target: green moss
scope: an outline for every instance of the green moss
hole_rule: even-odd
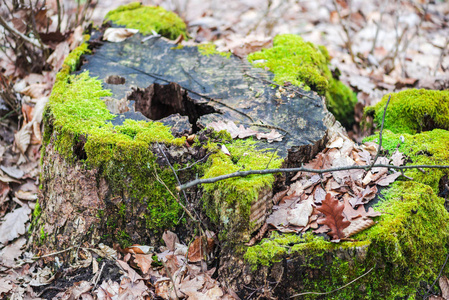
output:
[[[230,239],[242,237],[237,237],[238,234],[243,234],[245,239],[252,229],[253,225],[249,223],[250,210],[251,206],[258,198],[260,193],[265,189],[270,188],[274,181],[274,174],[268,174],[266,175],[254,175],[223,180],[215,183],[202,185],[205,191],[204,204],[204,208],[209,216],[215,223],[223,225],[225,229],[233,231],[229,232],[223,231],[223,234],[228,234],[228,237],[235,235]],[[231,155],[230,157],[220,151],[210,156],[208,163],[205,167],[204,178],[209,178],[231,173],[241,170],[258,170],[267,168],[276,168],[280,166],[282,161],[278,156],[266,151],[256,150],[255,147],[256,142],[250,139],[246,140],[237,140],[230,144],[225,144]],[[208,147],[217,149],[217,144],[211,144]]]
[[[372,108],[365,109],[365,114],[372,112],[374,109],[374,120],[380,128],[382,121],[384,108],[390,95],[392,97],[388,106],[384,124],[384,128],[388,129],[395,133],[407,133],[411,134],[436,128],[449,129],[449,91],[442,91],[410,89],[396,93],[386,94],[381,101]]]
[[[128,28],[138,29],[144,36],[150,34],[154,31],[170,39],[175,39],[181,34],[186,40],[187,36],[186,25],[181,18],[174,13],[167,11],[162,7],[148,6],[142,6],[139,2],[134,2],[129,4],[120,6],[116,9],[111,11],[105,16],[105,20],[109,20],[119,25],[125,26]]]
[[[430,187],[424,184],[415,182],[397,182],[383,194],[384,199],[375,209],[385,213],[377,219],[378,224],[354,236],[357,242],[332,243],[311,234],[306,234],[302,237],[296,235],[272,233],[271,237],[263,240],[259,245],[249,247],[244,257],[255,268],[260,265],[269,266],[286,258],[298,270],[305,268],[313,271],[305,273],[300,277],[290,279],[302,288],[296,292],[329,292],[344,285],[373,268],[368,274],[347,287],[332,294],[332,299],[394,299],[398,297],[413,298],[421,281],[431,283],[436,278],[449,249],[449,215],[444,207],[444,199],[437,197]],[[316,296],[308,295],[303,299],[315,299]]]
[[[219,55],[228,58],[230,58],[231,54],[230,52],[221,52],[216,50],[216,45],[212,43],[204,43],[206,44],[201,44],[197,46],[199,53],[206,56],[215,55]]]
[[[435,129],[433,130],[414,135],[406,134],[395,134],[388,130],[384,130],[382,137],[382,146],[388,151],[390,155],[397,149],[406,156],[407,165],[449,165],[449,132],[441,129]],[[432,188],[438,194],[438,185],[441,178],[445,175],[449,174],[449,170],[445,169],[426,169],[425,173],[416,169],[405,170],[405,175],[411,177],[415,181],[426,184]],[[378,142],[378,136],[374,135],[365,139],[364,141],[373,141]],[[402,135],[404,142],[400,141]]]
[[[267,68],[275,74],[274,81],[283,86],[284,82],[289,82],[306,90],[312,90],[317,92],[318,94],[326,96],[327,106],[339,121],[346,126],[350,126],[354,121],[353,110],[357,99],[354,93],[346,86],[339,81],[333,78],[332,74],[328,67],[330,59],[327,51],[324,46],[317,46],[309,42],[305,42],[302,38],[296,35],[288,34],[283,34],[275,37],[272,48],[253,53],[248,56],[248,60],[256,67]]]
[[[162,169],[156,164],[154,155],[151,150],[154,142],[180,146],[185,143],[185,138],[174,139],[169,128],[158,122],[150,122],[127,120],[121,126],[113,126],[110,122],[115,116],[108,111],[101,97],[112,95],[109,91],[103,89],[101,81],[89,76],[88,71],[75,76],[69,74],[78,64],[77,59],[89,50],[85,43],[69,55],[64,64],[62,70],[58,75],[54,87],[44,114],[45,124],[44,145],[52,142],[60,154],[69,162],[79,161],[74,147],[81,144],[84,155],[79,155],[87,168],[97,168],[102,171],[102,175],[108,182],[112,191],[112,197],[118,196],[130,201],[139,201],[146,204],[148,208],[148,213],[141,217],[141,221],[146,228],[157,231],[166,228],[170,228],[179,223],[180,207],[167,188],[156,180],[156,175],[166,184],[171,191],[175,191],[175,180],[171,170]],[[107,227],[113,229],[123,222],[122,217],[132,211],[133,204],[129,202],[121,205],[116,216],[105,216],[108,220]],[[122,241],[126,236],[122,235]]]

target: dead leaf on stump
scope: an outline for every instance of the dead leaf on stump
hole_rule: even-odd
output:
[[[328,226],[332,230],[326,233],[332,238],[332,241],[338,241],[345,237],[343,230],[349,226],[350,222],[346,220],[343,214],[344,204],[339,201],[328,193],[325,198],[320,207],[317,207],[318,210],[325,215],[325,218],[318,221],[319,224]]]

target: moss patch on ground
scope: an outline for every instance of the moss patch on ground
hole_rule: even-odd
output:
[[[423,90],[411,89],[385,95],[380,102],[373,107],[369,107],[364,110],[366,114],[374,114],[374,121],[380,127],[382,121],[384,108],[390,95],[391,99],[387,109],[385,120],[384,127],[395,133],[405,133],[412,134],[437,128],[445,129],[449,129],[449,91]]]
[[[163,7],[145,6],[138,2],[134,2],[129,4],[123,5],[114,10],[109,11],[105,17],[105,20],[109,20],[118,25],[126,26],[128,28],[138,29],[144,36],[150,34],[154,31],[170,39],[175,39],[181,35],[186,39],[188,35],[187,34],[186,24],[184,22],[179,16],[172,12],[166,11]]]
[[[291,34],[283,34],[275,37],[273,41],[273,47],[256,52],[248,55],[248,59],[255,67],[267,68],[275,74],[274,81],[280,85],[289,82],[306,90],[312,90],[326,97],[326,103],[328,108],[343,125],[350,126],[354,121],[354,106],[357,101],[355,93],[348,87],[333,77],[331,72],[328,67],[330,60],[327,50],[324,46],[317,46],[309,42],[306,42],[299,36]]]

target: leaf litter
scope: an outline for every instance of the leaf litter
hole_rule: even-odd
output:
[[[267,217],[266,223],[276,230],[286,233],[290,232],[301,233],[311,229],[315,234],[326,233],[334,243],[350,237],[376,224],[373,218],[380,216],[381,212],[377,212],[371,207],[365,207],[375,198],[378,191],[378,186],[387,186],[395,181],[402,173],[396,172],[389,173],[388,168],[374,168],[368,171],[362,169],[337,171],[319,175],[307,172],[298,172],[292,179],[293,183],[283,192],[282,196],[276,195],[273,208],[273,213]],[[337,133],[328,143],[325,149],[316,155],[314,159],[302,166],[314,170],[361,165],[366,165],[375,159],[377,152],[378,144],[368,143],[359,146],[347,137]],[[404,163],[403,154],[397,151],[389,158],[381,156],[376,159],[378,164],[388,164],[391,160],[394,165],[400,166]]]

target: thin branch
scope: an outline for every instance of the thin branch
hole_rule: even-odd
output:
[[[29,38],[12,27],[3,19],[1,15],[0,16],[0,25],[10,32],[36,47],[41,48],[47,48],[47,46],[45,45],[41,45],[35,41]]]
[[[427,299],[431,290],[436,283],[438,281],[442,274],[443,270],[444,270],[449,258],[449,252],[446,257],[445,261],[440,269],[439,273],[437,277],[433,283],[428,289],[426,293],[423,298],[423,299]]]
[[[377,153],[369,169],[370,170],[376,162],[380,154],[381,149],[382,145],[382,136],[383,130],[386,114],[387,108],[389,104],[391,97],[391,95],[390,95],[386,104],[384,108],[383,118],[382,119],[381,128],[379,134],[379,144]]]
[[[387,168],[396,170],[417,169],[421,168],[440,169],[449,169],[449,165],[422,165],[400,166],[396,166],[388,164],[376,164],[374,165],[359,165],[340,167],[336,168],[322,169],[310,169],[301,167],[293,168],[282,168],[270,169],[256,170],[240,171],[228,174],[210,178],[202,179],[197,179],[181,185],[177,187],[177,190],[184,190],[191,187],[201,184],[210,183],[214,183],[223,180],[236,177],[243,177],[251,175],[260,175],[276,173],[302,172],[306,172],[320,174],[332,172],[343,171],[358,169],[368,170],[371,168]]]
[[[166,264],[163,260],[162,258],[160,261],[162,264],[165,270],[166,271],[169,278],[173,285],[173,287],[175,294],[175,298],[178,300],[179,300],[179,299],[176,288],[175,282],[171,273]]]
[[[38,259],[51,256],[66,252],[76,247],[74,246],[72,246],[68,248],[60,251],[55,252],[40,256],[34,257],[31,259]]]
[[[371,269],[360,276],[356,278],[348,283],[338,288],[328,292],[322,292],[324,293],[316,292],[307,292],[296,294],[290,297],[291,298],[297,297],[300,296],[313,294],[314,295],[325,295],[330,294],[347,287],[348,286],[358,280],[370,273],[374,268],[373,266]]]
[[[181,202],[173,193],[168,187],[163,180],[159,177],[157,173],[155,172],[154,174],[156,178],[157,181],[163,185],[168,190],[171,195],[183,209],[194,222],[198,222],[198,221],[190,212]]]

